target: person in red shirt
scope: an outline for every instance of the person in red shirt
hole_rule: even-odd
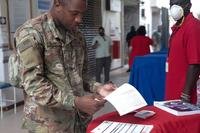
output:
[[[146,31],[145,26],[140,26],[137,30],[137,35],[132,38],[131,41],[131,46],[130,46],[131,48],[129,56],[129,68],[131,68],[133,62],[135,57],[138,56],[142,56],[150,53],[150,45],[154,44],[153,43],[153,40],[150,38],[146,36],[144,35],[146,35]]]
[[[170,0],[170,10],[172,18],[176,21],[176,22],[172,28],[172,33],[169,42],[168,66],[167,70],[166,85],[166,93],[165,99],[168,100],[177,99],[181,99],[187,102],[196,103],[196,83],[199,77],[200,71],[200,36],[199,38],[200,32],[200,21],[194,17],[190,11],[191,5],[191,4],[190,0]]]

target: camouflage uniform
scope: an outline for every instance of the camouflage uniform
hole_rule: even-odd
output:
[[[25,115],[23,127],[27,129],[31,132],[38,133],[85,133],[87,124],[92,118],[74,107],[74,100],[76,96],[81,96],[85,95],[85,90],[93,91],[98,85],[96,82],[89,80],[87,73],[87,55],[85,39],[80,32],[67,31],[61,28],[60,29],[56,28],[52,18],[50,14],[44,14],[36,18],[28,21],[17,30],[15,34],[17,47],[17,51],[20,57],[21,63],[23,70],[22,79],[25,92],[25,104],[24,111]]]

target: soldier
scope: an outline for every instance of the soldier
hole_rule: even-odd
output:
[[[91,119],[91,116],[103,106],[105,102],[104,97],[115,89],[115,86],[111,83],[103,85],[96,82],[90,79],[87,74],[87,58],[86,43],[84,38],[77,28],[81,22],[84,11],[85,13],[87,1],[85,0],[53,0],[53,4],[50,11],[38,17],[28,21],[20,27],[17,30],[15,34],[17,51],[20,59],[22,71],[22,81],[24,89],[25,97],[24,113],[25,115],[23,127],[32,133],[85,133],[87,124]],[[85,91],[96,92],[90,95],[86,95]]]

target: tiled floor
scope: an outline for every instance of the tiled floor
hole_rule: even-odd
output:
[[[14,114],[12,110],[4,112],[4,118],[1,120],[0,118],[0,133],[27,133],[27,131],[21,129],[22,118],[23,114],[23,106],[21,106],[17,108],[17,114]],[[129,74],[130,73],[126,73],[127,67],[123,67],[125,68],[122,68],[111,71],[111,80],[118,86],[124,83],[128,82]],[[106,103],[106,105],[94,115],[94,119],[95,118],[101,115],[109,112],[114,110],[114,108],[108,103]]]

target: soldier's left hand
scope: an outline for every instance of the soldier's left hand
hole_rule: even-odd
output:
[[[101,109],[104,105],[106,101],[100,96],[98,95],[87,95],[80,97],[76,97],[75,100],[75,104],[76,108],[83,112],[88,113],[86,114],[92,115],[97,111]]]
[[[115,84],[111,83],[109,83],[101,86],[97,89],[97,93],[101,95],[103,97],[105,97],[115,90],[117,88]]]

